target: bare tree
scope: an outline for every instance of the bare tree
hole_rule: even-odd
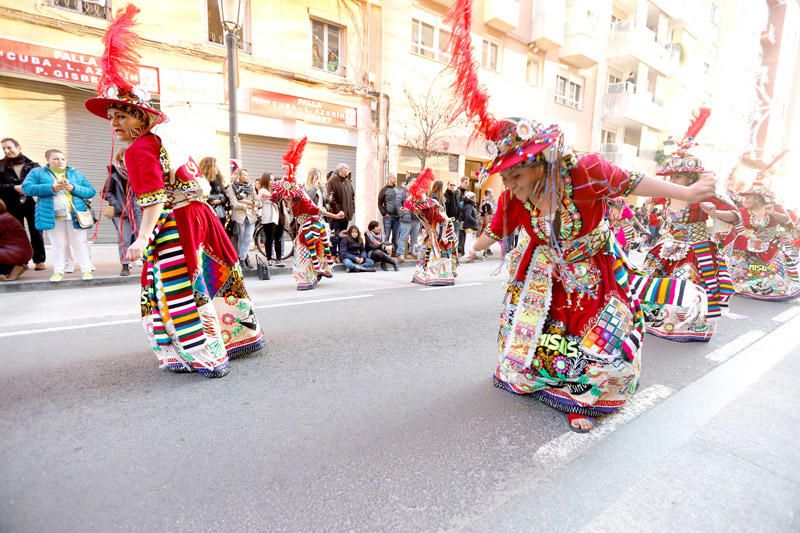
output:
[[[449,93],[443,85],[441,76],[436,76],[425,93],[414,94],[407,88],[403,89],[411,112],[410,119],[405,125],[403,144],[415,153],[420,161],[420,168],[425,168],[428,158],[449,153],[456,148],[447,144],[446,140],[464,127],[464,118],[454,116],[453,106],[449,97]]]

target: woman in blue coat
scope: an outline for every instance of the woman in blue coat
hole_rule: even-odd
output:
[[[51,255],[55,271],[49,280],[56,282],[63,280],[67,250],[71,246],[73,255],[82,272],[82,280],[92,280],[92,266],[88,246],[88,229],[81,226],[78,214],[88,211],[85,200],[93,197],[97,193],[86,178],[76,169],[68,166],[65,154],[59,150],[51,149],[46,152],[47,166],[33,169],[28,175],[22,185],[23,193],[28,196],[36,197],[35,222],[36,229],[43,231],[48,238],[52,247]]]

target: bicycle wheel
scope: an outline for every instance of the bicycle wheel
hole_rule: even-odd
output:
[[[294,233],[285,227],[281,235],[282,255],[281,259],[285,260],[293,256],[294,250]]]
[[[253,236],[255,244],[257,249],[260,254],[266,257],[266,229],[264,225],[259,225],[256,229]]]

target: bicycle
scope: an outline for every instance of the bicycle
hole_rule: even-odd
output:
[[[282,257],[277,259],[286,260],[293,256],[294,252],[294,240],[296,236],[296,230],[295,225],[293,222],[290,227],[284,226],[281,238],[282,244]],[[266,227],[259,221],[255,228],[253,236],[254,242],[259,253],[266,257]]]

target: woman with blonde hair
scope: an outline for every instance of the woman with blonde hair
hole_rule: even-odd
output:
[[[323,208],[325,199],[325,189],[324,184],[321,183],[322,177],[321,171],[316,168],[312,168],[308,173],[306,182],[304,188],[306,194],[312,202],[319,208]]]
[[[230,207],[228,198],[225,192],[226,185],[224,177],[217,164],[217,159],[213,157],[206,157],[201,159],[198,165],[201,174],[208,182],[211,188],[207,201],[210,206],[224,227],[230,216]]]

